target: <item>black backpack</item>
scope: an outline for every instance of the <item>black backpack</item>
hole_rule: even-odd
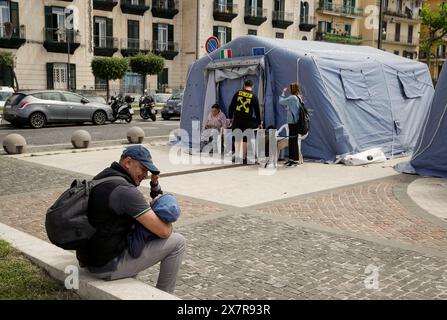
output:
[[[300,97],[299,100],[301,105],[299,111],[300,112],[298,124],[298,134],[301,135],[305,135],[309,132],[310,126],[310,117],[308,111],[305,107],[304,103]]]
[[[124,178],[119,176],[113,176],[101,179],[89,181],[76,179],[72,183],[69,189],[64,192],[47,211],[46,216],[45,224],[47,235],[50,241],[57,246],[67,250],[75,250],[79,248],[83,245],[93,236],[96,231],[94,227],[89,222],[88,215],[88,205],[90,193],[94,187],[104,182],[115,180],[128,181]]]

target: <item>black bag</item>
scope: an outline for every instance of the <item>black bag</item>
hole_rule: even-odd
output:
[[[75,250],[79,248],[89,240],[93,236],[96,231],[94,227],[89,223],[88,216],[88,205],[90,193],[93,188],[101,183],[113,180],[117,180],[126,181],[124,177],[113,176],[102,179],[89,181],[76,179],[72,183],[69,189],[65,191],[47,211],[45,224],[47,235],[50,241],[57,246],[67,250]]]
[[[300,114],[298,124],[298,134],[301,135],[305,135],[309,132],[310,126],[310,117],[308,112],[301,98],[299,98],[300,104],[301,104],[299,112],[300,112]]]

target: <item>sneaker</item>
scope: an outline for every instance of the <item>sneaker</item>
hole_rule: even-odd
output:
[[[285,166],[289,168],[292,167],[297,167],[298,163],[293,161],[291,161]]]

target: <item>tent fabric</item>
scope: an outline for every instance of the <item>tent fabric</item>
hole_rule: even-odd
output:
[[[443,68],[438,80],[433,100],[417,141],[416,147],[410,161],[405,163],[401,163],[396,166],[396,170],[400,172],[420,174],[421,175],[447,178],[447,145],[444,140],[447,135],[447,68]]]
[[[305,105],[310,113],[311,128],[308,138],[303,141],[302,152],[305,157],[319,159],[331,163],[339,156],[358,153],[373,148],[381,148],[387,156],[409,151],[413,149],[432,100],[434,91],[429,72],[425,64],[366,46],[353,46],[314,41],[305,41],[264,38],[253,36],[243,36],[232,41],[209,55],[198,60],[191,66],[185,90],[180,128],[191,134],[193,120],[204,121],[207,109],[215,102],[221,103],[223,112],[228,112],[228,105],[233,95],[241,86],[243,79],[229,79],[219,82],[206,76],[208,71],[207,66],[212,64],[218,69],[231,67],[231,63],[239,60],[260,58],[253,55],[253,48],[265,48],[264,66],[260,71],[262,75],[248,75],[243,77],[254,80],[256,93],[264,96],[262,115],[265,128],[279,128],[287,122],[286,110],[279,105],[279,96],[283,88],[296,81],[300,82]],[[219,59],[219,52],[224,49],[231,49],[233,58],[227,59]],[[215,91],[214,102],[207,97],[213,94],[206,89]],[[219,67],[219,62],[227,67]],[[210,88],[210,80],[213,84]]]

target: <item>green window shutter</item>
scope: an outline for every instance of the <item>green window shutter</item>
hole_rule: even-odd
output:
[[[168,41],[170,42],[174,42],[174,25],[168,25]]]
[[[232,29],[231,27],[227,27],[226,29],[227,43],[231,41],[232,39]]]
[[[47,89],[50,90],[54,89],[53,69],[53,63],[48,63],[46,64],[47,74]]]
[[[153,23],[153,49],[155,50],[157,48],[158,40],[158,23]]]
[[[106,39],[108,48],[112,48],[114,47],[113,38],[113,19],[107,18],[106,21],[106,34],[107,38]]]
[[[74,64],[70,64],[70,86],[72,90],[76,90],[76,65]]]
[[[52,7],[46,6],[45,7],[45,29],[46,27],[45,36],[45,40],[49,41],[53,39],[54,31],[53,29],[52,31],[53,26],[52,15]]]

